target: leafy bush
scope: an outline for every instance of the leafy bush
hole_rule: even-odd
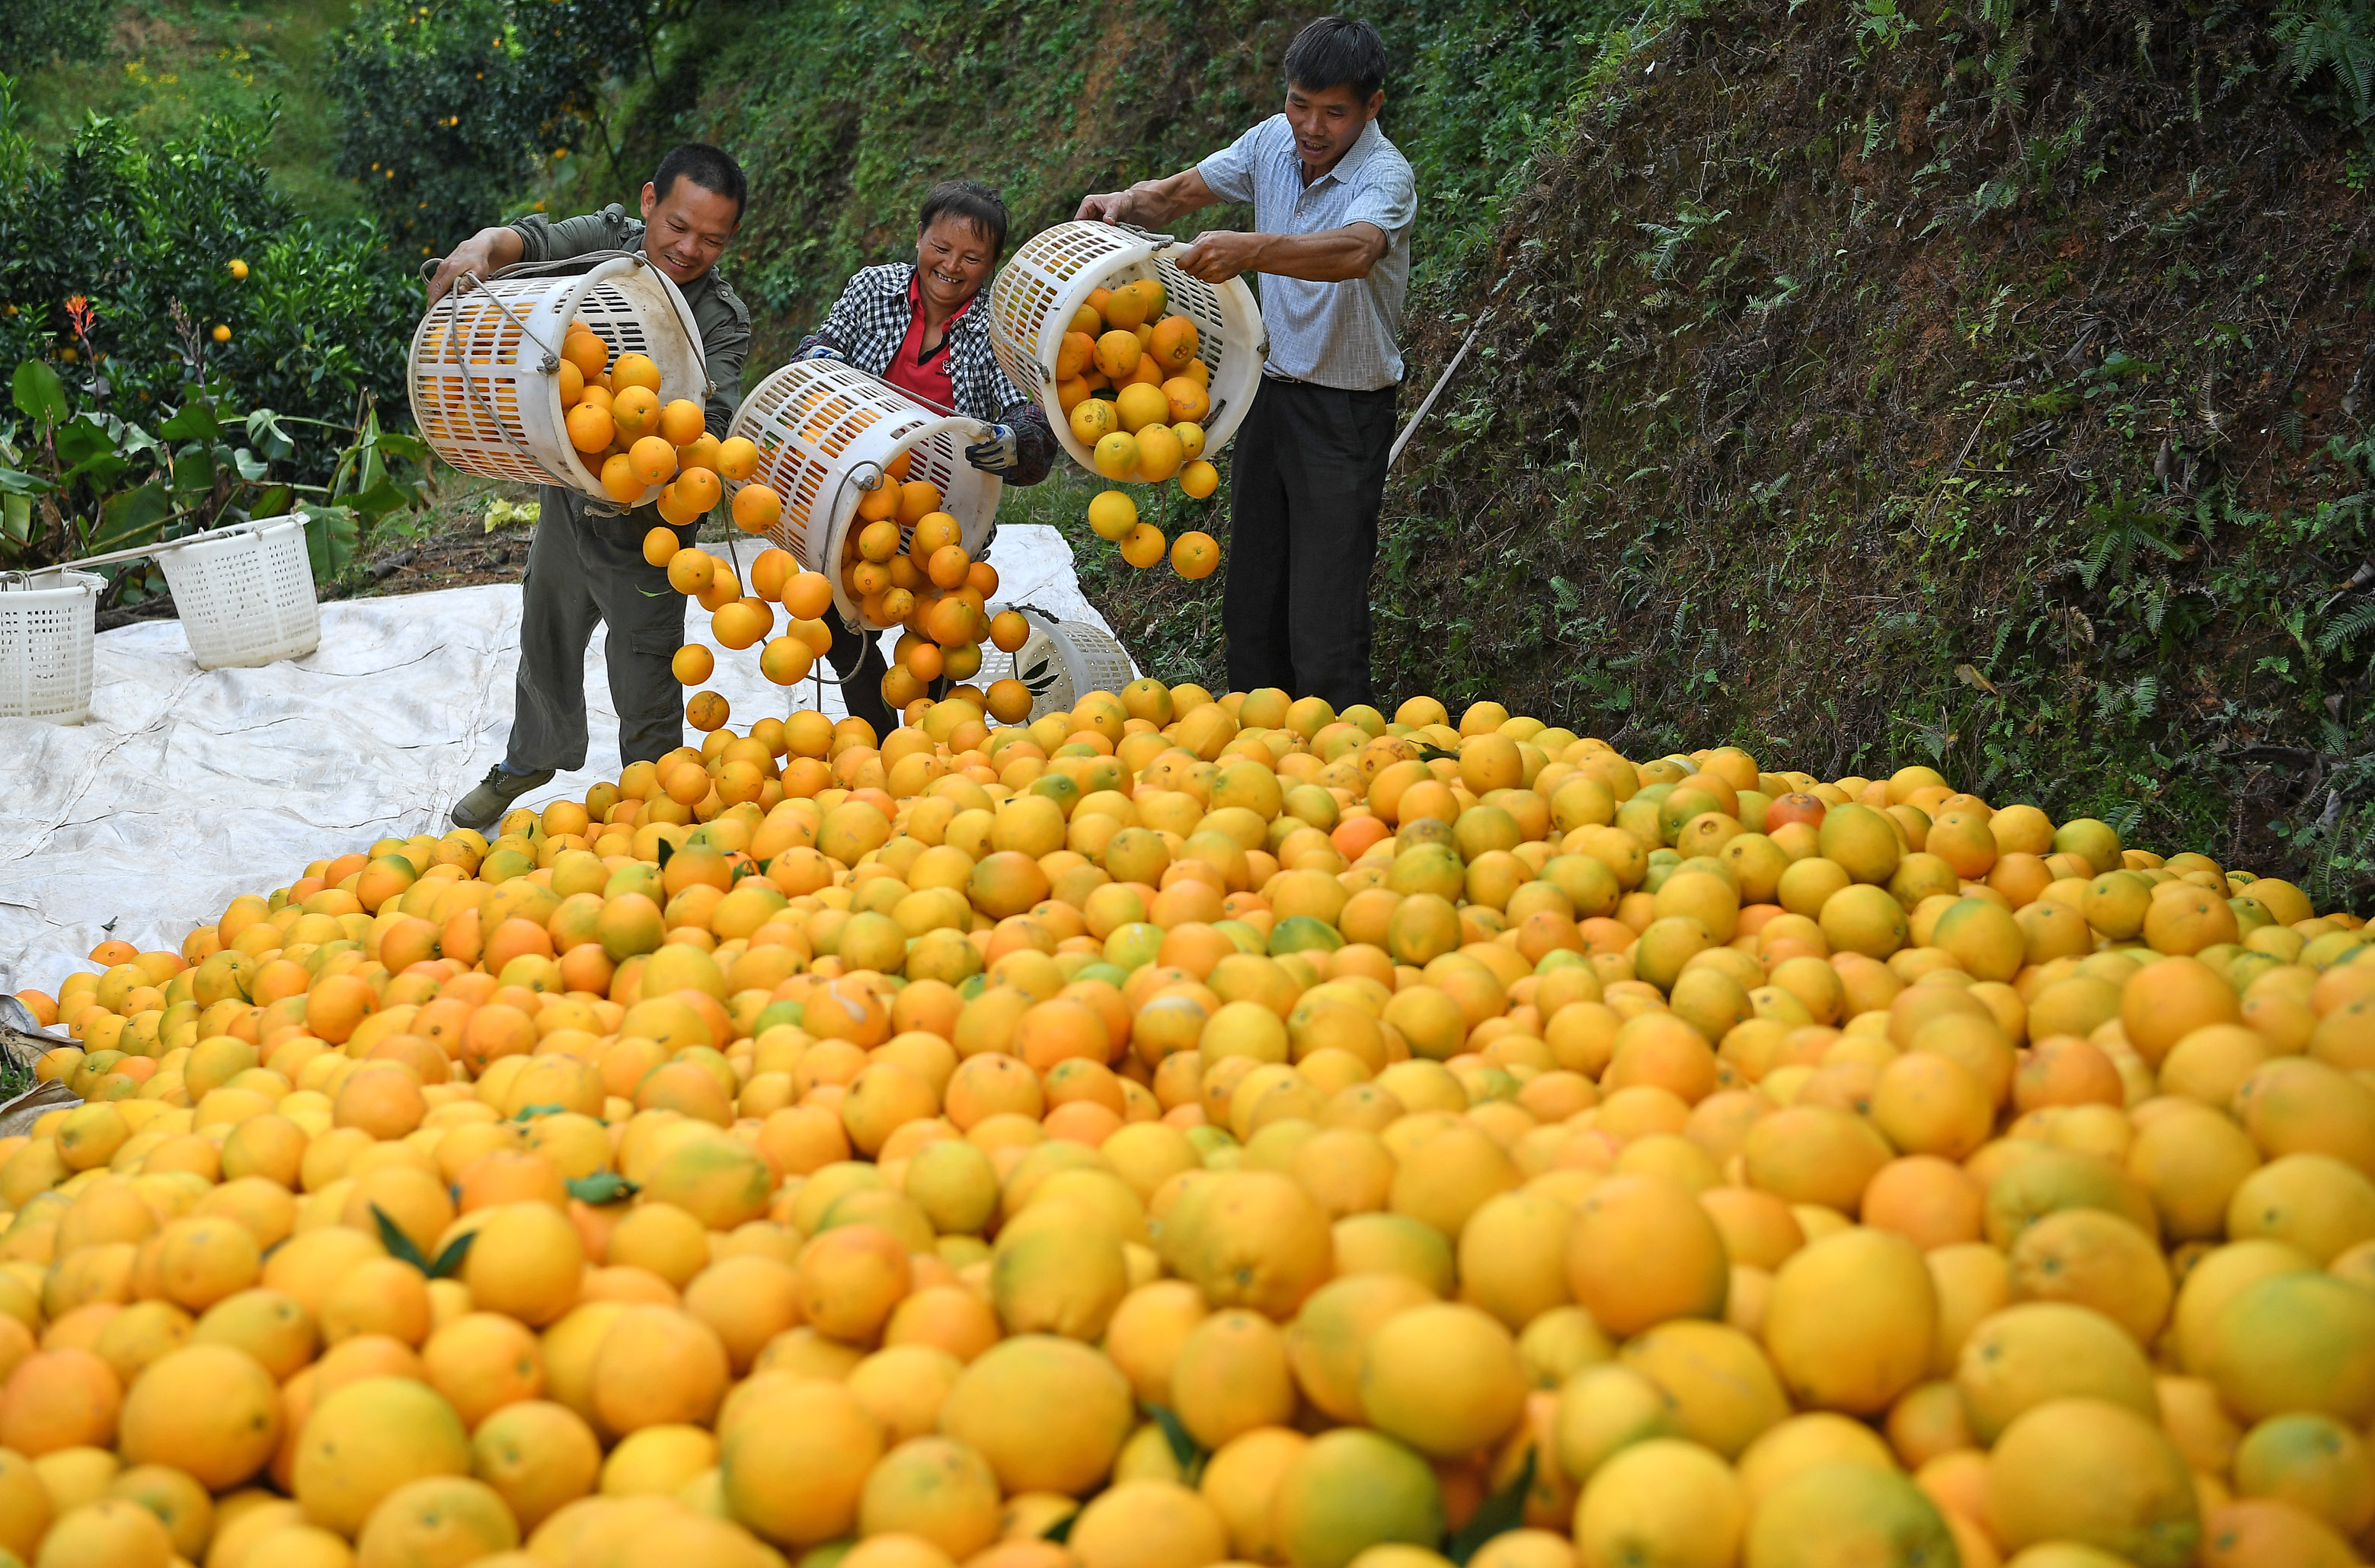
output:
[[[319,571],[335,572],[355,535],[356,521],[409,503],[413,493],[386,471],[420,454],[411,437],[381,432],[382,407],[405,412],[404,358],[421,295],[368,221],[325,228],[296,220],[260,162],[273,122],[204,118],[192,136],[147,148],[120,124],[93,115],[62,152],[42,151],[19,129],[13,80],[0,75],[0,364],[16,366],[0,419],[0,566],[22,567],[96,553],[298,507],[317,511],[323,525],[311,530]],[[123,598],[137,599],[149,574],[138,567],[114,574]]]
[[[344,121],[339,173],[356,179],[408,253],[431,254],[498,218],[541,170],[591,133],[616,166],[604,105],[604,84],[650,59],[653,35],[671,10],[662,0],[455,0],[431,9],[396,0],[362,0],[350,26],[329,43],[327,78]]]
[[[186,397],[151,430],[89,404],[77,410],[56,371],[41,360],[25,360],[15,369],[6,411],[0,411],[0,564],[18,571],[133,548],[253,518],[303,513],[313,521],[306,537],[315,575],[333,578],[346,567],[357,539],[360,523],[416,503],[418,491],[391,470],[420,464],[427,450],[414,436],[381,430],[374,411],[367,411],[334,450],[327,485],[296,483],[288,473],[300,448],[290,425],[325,427],[324,422],[254,407],[242,415],[223,381],[186,388]],[[105,565],[111,601],[133,603],[162,592],[161,577],[147,560]]]
[[[2375,116],[2375,6],[2367,0],[2321,0],[2313,5],[2296,0],[2278,5],[2272,26],[2273,35],[2285,45],[2286,65],[2296,87],[2309,86],[2312,96],[2355,124]],[[2320,73],[2331,71],[2330,83]]]
[[[30,65],[97,52],[106,39],[109,16],[112,8],[108,0],[0,0],[0,59]]]
[[[270,184],[259,157],[273,123],[205,119],[194,136],[146,149],[117,123],[92,116],[70,146],[53,156],[36,147],[18,128],[13,82],[0,76],[0,364],[49,361],[91,407],[138,422],[187,401],[186,388],[220,380],[242,404],[350,429],[370,406],[403,410],[405,352],[420,307],[420,291],[366,222],[324,227],[300,221]],[[321,484],[334,466],[337,448],[301,439],[293,460],[301,477]]]

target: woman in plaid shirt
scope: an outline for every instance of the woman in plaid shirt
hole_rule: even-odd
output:
[[[1018,485],[1034,485],[1047,476],[1058,444],[1046,413],[1010,382],[993,355],[986,305],[979,299],[1002,252],[1010,219],[997,195],[974,181],[943,181],[928,194],[919,215],[916,260],[863,268],[849,279],[822,327],[804,339],[795,358],[840,360],[881,378],[927,404],[983,421],[991,429],[964,454],[975,467]],[[880,694],[880,679],[888,666],[875,639],[842,623],[835,616],[829,661],[842,680],[847,710],[886,735],[895,723]]]

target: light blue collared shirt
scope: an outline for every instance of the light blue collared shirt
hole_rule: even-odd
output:
[[[1385,232],[1388,247],[1366,277],[1329,283],[1258,274],[1260,304],[1270,344],[1267,369],[1278,374],[1344,390],[1366,391],[1398,384],[1404,368],[1395,340],[1409,280],[1409,234],[1418,205],[1412,166],[1372,120],[1337,166],[1306,186],[1291,126],[1282,112],[1247,131],[1232,147],[1205,158],[1198,167],[1210,189],[1224,201],[1253,201],[1257,232],[1306,235],[1367,221]]]

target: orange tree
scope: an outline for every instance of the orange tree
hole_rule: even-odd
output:
[[[339,172],[358,181],[402,250],[410,254],[432,254],[496,218],[546,162],[591,141],[609,156],[610,183],[624,192],[604,103],[608,85],[641,71],[654,74],[653,37],[688,0],[461,0],[426,8],[400,0],[360,0],[349,26],[329,42],[327,77],[343,124]]]
[[[273,120],[205,119],[190,137],[146,147],[122,124],[92,116],[64,150],[46,151],[18,131],[12,81],[0,75],[0,371],[27,360],[49,365],[78,407],[150,426],[187,402],[194,389],[219,382],[242,407],[270,407],[285,417],[351,429],[370,407],[403,409],[405,351],[420,306],[420,289],[368,221],[323,226],[301,220],[270,184],[261,156]],[[299,439],[291,460],[301,479],[326,484],[342,443]]]
[[[12,80],[0,75],[0,568],[37,565],[300,507],[316,510],[319,525],[309,530],[319,572],[336,574],[361,521],[410,502],[413,491],[387,471],[419,455],[411,437],[381,430],[381,409],[404,410],[404,355],[421,294],[370,221],[322,228],[301,220],[270,184],[260,156],[273,121],[204,120],[190,137],[145,146],[120,124],[93,116],[63,150],[40,149],[18,129]],[[115,575],[122,598],[136,600],[148,575],[139,567]]]

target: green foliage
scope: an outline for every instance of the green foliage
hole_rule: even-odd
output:
[[[35,147],[18,127],[13,81],[0,76],[0,364],[35,359],[50,365],[89,411],[136,424],[160,419],[195,389],[222,385],[238,404],[342,430],[353,429],[368,404],[404,407],[404,357],[421,297],[365,222],[320,225],[296,219],[260,162],[274,121],[202,120],[193,136],[145,147],[121,124],[92,116],[68,147],[53,155]],[[340,447],[300,433],[290,460],[294,473],[317,484],[327,480]],[[247,277],[233,277],[231,261],[245,263]]]
[[[111,6],[107,0],[0,0],[0,57],[23,66],[96,51],[104,42]]]
[[[2338,111],[2358,124],[2375,115],[2375,5],[2367,0],[2318,0],[2314,5],[2299,0],[2285,0],[2277,7],[2271,31],[2286,47],[2286,65],[2297,88],[2328,71],[2333,80],[2319,85]]]
[[[590,136],[607,156],[613,185],[621,181],[607,116],[605,84],[639,65],[651,69],[653,37],[675,11],[668,0],[456,0],[431,8],[396,0],[360,0],[349,27],[332,40],[325,58],[329,88],[343,118],[339,173],[360,181],[367,198],[407,250],[433,254],[496,219],[534,178],[568,159],[576,145]]]
[[[1070,217],[1082,195],[1184,168],[1280,108],[1284,47],[1321,6],[1276,9],[1240,0],[1195,5],[1162,0],[1120,13],[1044,0],[952,7],[934,0],[744,0],[703,13],[630,140],[647,154],[686,136],[716,141],[741,158],[755,182],[750,213],[727,267],[739,291],[779,320],[764,324],[782,342],[820,318],[851,271],[911,251],[913,215],[926,188],[945,177],[978,177],[1002,191],[1021,237]],[[1498,203],[1521,182],[1530,148],[1567,109],[1576,60],[1627,9],[1609,0],[1395,0],[1365,10],[1389,43],[1385,128],[1415,165],[1423,195],[1416,256],[1422,277],[1443,274],[1490,237]],[[1219,207],[1187,221],[1193,229],[1243,226],[1250,212]]]
[[[313,520],[306,535],[314,574],[325,581],[341,573],[352,554],[360,525],[416,503],[419,491],[400,475],[419,467],[427,451],[416,438],[380,430],[375,412],[367,410],[336,454],[328,485],[307,484],[292,477],[299,443],[290,427],[324,423],[260,407],[237,413],[225,381],[190,389],[180,407],[161,409],[153,429],[112,414],[86,394],[83,407],[50,364],[30,359],[15,367],[6,418],[0,418],[0,565],[16,570],[144,546],[250,518],[304,513]],[[135,561],[103,569],[115,599],[135,603],[161,590],[152,565]]]
[[[414,1267],[431,1280],[451,1279],[459,1275],[477,1235],[475,1232],[459,1235],[431,1259],[378,1204],[371,1206],[381,1241],[390,1256]]]

